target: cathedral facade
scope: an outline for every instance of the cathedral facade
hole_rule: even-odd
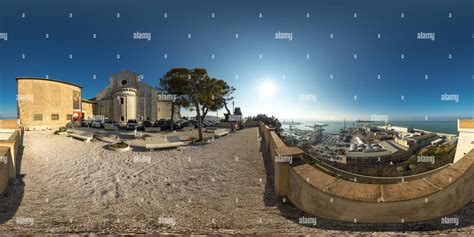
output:
[[[111,76],[109,85],[97,94],[92,100],[95,101],[95,109],[94,114],[103,116],[116,121],[121,124],[125,124],[128,120],[133,119],[141,121],[145,120],[154,121],[162,119],[171,119],[171,106],[170,96],[165,94],[150,86],[142,82],[139,74],[129,71],[123,70]],[[180,119],[179,107],[176,105],[174,119]]]

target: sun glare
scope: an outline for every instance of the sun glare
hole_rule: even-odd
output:
[[[265,81],[259,85],[259,91],[261,95],[269,96],[273,95],[276,90],[276,87],[274,83],[270,81]]]

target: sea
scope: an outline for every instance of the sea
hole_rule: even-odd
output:
[[[393,126],[409,127],[422,130],[441,133],[445,133],[449,134],[458,135],[457,126],[457,121],[391,121],[387,123]],[[300,121],[294,120],[294,122],[299,122],[303,124],[297,125],[292,125],[293,127],[304,130],[312,130],[312,125],[317,124],[321,125],[324,124],[329,125],[324,127],[324,133],[330,133],[335,134],[339,133],[340,129],[344,127],[344,121]],[[354,121],[346,121],[346,127],[354,127]],[[373,122],[377,126],[382,126],[386,124],[382,122]],[[285,129],[289,129],[289,125],[281,125]]]

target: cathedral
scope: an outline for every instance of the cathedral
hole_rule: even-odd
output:
[[[173,97],[166,95],[154,88],[142,82],[139,74],[127,70],[123,70],[111,76],[109,85],[97,94],[95,98],[90,100],[94,102],[94,114],[103,116],[125,125],[129,119],[135,119],[140,121],[147,120],[154,121],[162,119],[170,119],[171,115],[171,101],[168,99]],[[175,106],[175,119],[179,119],[180,115],[178,106]]]

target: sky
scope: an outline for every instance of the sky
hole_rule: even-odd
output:
[[[156,87],[161,77],[170,69],[176,67],[205,67],[211,76],[224,80],[236,88],[234,105],[240,107],[244,117],[264,113],[284,119],[349,120],[382,117],[391,120],[453,120],[459,118],[472,118],[474,114],[474,46],[474,1],[468,0],[437,1],[425,0],[409,0],[391,1],[369,0],[356,1],[346,0],[229,0],[173,1],[141,0],[128,1],[114,0],[43,0],[1,0],[0,5],[0,117],[16,117],[16,76],[45,77],[65,81],[83,86],[83,98],[92,98],[108,84],[111,75],[123,69],[130,70],[143,75],[143,82]],[[151,33],[151,40],[132,38],[135,32]],[[434,37],[422,37],[421,32],[434,33]]]

